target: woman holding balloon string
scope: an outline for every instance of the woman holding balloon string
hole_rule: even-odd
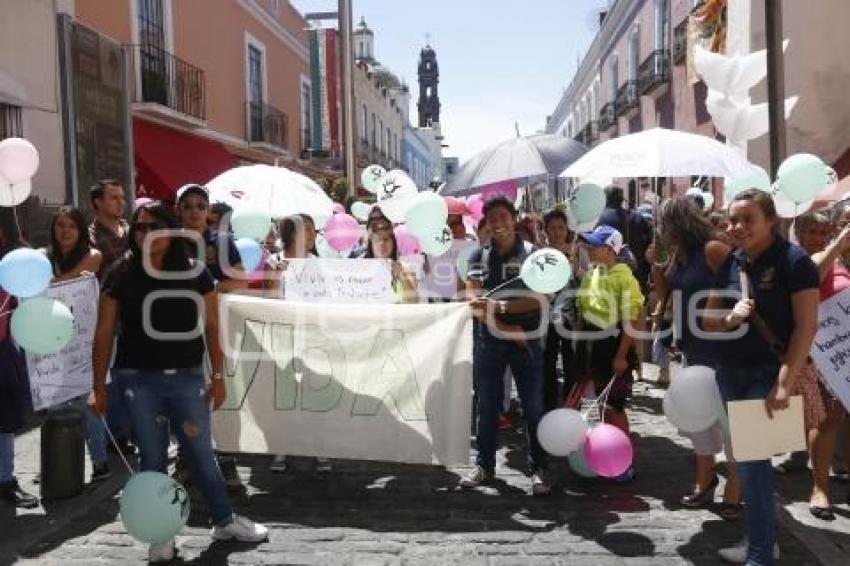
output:
[[[14,475],[14,453],[15,433],[22,429],[32,411],[29,383],[24,355],[15,343],[10,333],[10,320],[17,301],[0,287],[0,499],[16,507],[25,508],[36,508],[39,503],[38,498],[22,489]],[[25,245],[21,240],[13,209],[9,207],[0,207],[0,260],[9,252]]]
[[[716,380],[724,403],[742,400],[763,400],[768,415],[788,408],[795,380],[806,363],[816,331],[820,283],[816,266],[801,248],[789,242],[778,233],[778,218],[772,198],[768,193],[753,189],[744,191],[733,198],[729,206],[729,233],[738,247],[719,271],[714,291],[710,294],[702,321],[703,329],[728,335],[716,345]],[[732,547],[721,549],[718,554],[725,560],[770,565],[777,555],[773,468],[769,460],[736,462],[742,489],[748,540]],[[729,299],[730,294],[740,299]]]
[[[88,229],[85,218],[79,209],[69,206],[61,206],[53,216],[50,228],[50,246],[41,250],[50,261],[55,281],[65,281],[81,277],[92,276],[100,272],[102,261],[102,252],[91,247],[88,237]],[[108,464],[106,431],[103,422],[97,418],[86,408],[86,396],[65,403],[52,409],[68,408],[81,410],[86,420],[87,434],[87,444],[92,464],[91,482],[106,480],[111,476]]]
[[[685,309],[673,315],[679,321],[678,327],[677,345],[684,357],[683,365],[714,368],[717,359],[716,342],[699,338],[690,326],[690,320],[697,320],[688,309],[704,309],[707,296],[692,305],[692,298],[707,292],[732,251],[729,239],[713,227],[691,199],[677,198],[665,201],[660,214],[661,235],[660,241],[672,247],[663,259],[657,243],[651,244],[646,253],[646,259],[651,265],[652,281],[659,293],[662,313],[664,303],[672,304],[674,308]],[[719,481],[714,471],[714,456],[730,444],[719,422],[704,431],[693,433],[679,432],[692,441],[696,458],[696,475],[693,491],[680,499],[681,504],[689,508],[699,508],[711,503]],[[738,519],[741,514],[739,487],[730,452],[726,451],[729,466],[720,515],[727,520]]]
[[[108,271],[103,285],[93,349],[94,384],[90,403],[95,414],[104,415],[107,402],[105,380],[110,361],[113,333],[120,323],[113,376],[128,402],[129,415],[140,451],[140,469],[166,473],[169,430],[177,437],[189,467],[193,481],[206,501],[213,525],[212,538],[260,542],[268,536],[268,528],[234,514],[224,481],[213,452],[210,423],[212,410],[218,409],[225,400],[226,392],[222,371],[223,357],[218,335],[218,301],[211,275],[203,265],[190,257],[176,219],[166,206],[154,201],[137,209],[132,218],[130,233],[130,251]],[[174,557],[174,538],[164,543],[150,546],[150,561],[167,561]],[[202,364],[206,348],[213,371],[210,382],[206,384]]]

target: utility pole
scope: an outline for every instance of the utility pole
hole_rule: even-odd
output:
[[[352,0],[338,0],[339,23],[342,45],[341,61],[342,69],[343,126],[344,134],[344,156],[345,172],[348,182],[348,192],[350,197],[355,197],[357,188],[355,135],[354,128],[354,97],[353,74],[352,31],[353,26],[352,11]]]
[[[778,169],[786,155],[785,100],[783,37],[783,27],[782,0],[765,0],[766,45],[767,57],[767,76],[771,177],[775,178]]]

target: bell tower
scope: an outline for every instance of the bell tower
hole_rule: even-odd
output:
[[[438,92],[439,72],[435,51],[430,45],[426,45],[421,51],[418,68],[418,76],[420,91],[417,105],[419,114],[418,127],[430,127],[440,123],[440,104]]]

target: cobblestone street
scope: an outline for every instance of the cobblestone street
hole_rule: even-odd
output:
[[[500,453],[497,485],[467,493],[454,489],[461,469],[380,463],[335,461],[331,474],[316,474],[311,460],[291,458],[286,474],[269,472],[270,457],[240,457],[239,470],[247,490],[234,498],[240,512],[273,528],[269,542],[260,544],[210,543],[203,504],[195,497],[190,526],[179,539],[179,563],[194,564],[598,564],[717,564],[716,548],[737,541],[743,524],[723,521],[710,510],[682,510],[676,502],[690,479],[691,453],[660,412],[662,390],[640,382],[631,412],[636,450],[637,479],[629,484],[581,479],[569,472],[564,461],[555,461],[556,494],[548,498],[530,497],[530,481],[520,473],[522,459],[518,431],[505,435],[506,445]],[[122,481],[115,477],[110,485],[49,508],[10,517],[5,509],[0,524],[3,534],[0,552],[1,564],[143,564],[147,549],[126,535],[117,516],[118,503],[112,494]],[[779,540],[783,564],[847,564],[850,541],[847,505],[837,506],[838,520],[826,530],[800,524],[790,516],[806,520],[805,504],[790,504],[780,514]],[[805,499],[810,481],[806,473],[781,477],[782,495]],[[836,484],[836,501],[842,501],[846,486]],[[20,475],[30,483],[33,468]]]

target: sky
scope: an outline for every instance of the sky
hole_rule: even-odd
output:
[[[593,15],[607,0],[352,0],[355,28],[362,15],[375,33],[374,57],[412,86],[411,121],[416,124],[417,74],[418,55],[428,35],[437,55],[440,73],[441,126],[447,147],[444,156],[457,156],[463,161],[489,145],[516,135],[515,122],[523,136],[543,130],[546,115],[551,114],[576,71],[577,60],[587,49],[594,36]],[[336,11],[336,0],[292,0],[293,5],[302,12]]]

